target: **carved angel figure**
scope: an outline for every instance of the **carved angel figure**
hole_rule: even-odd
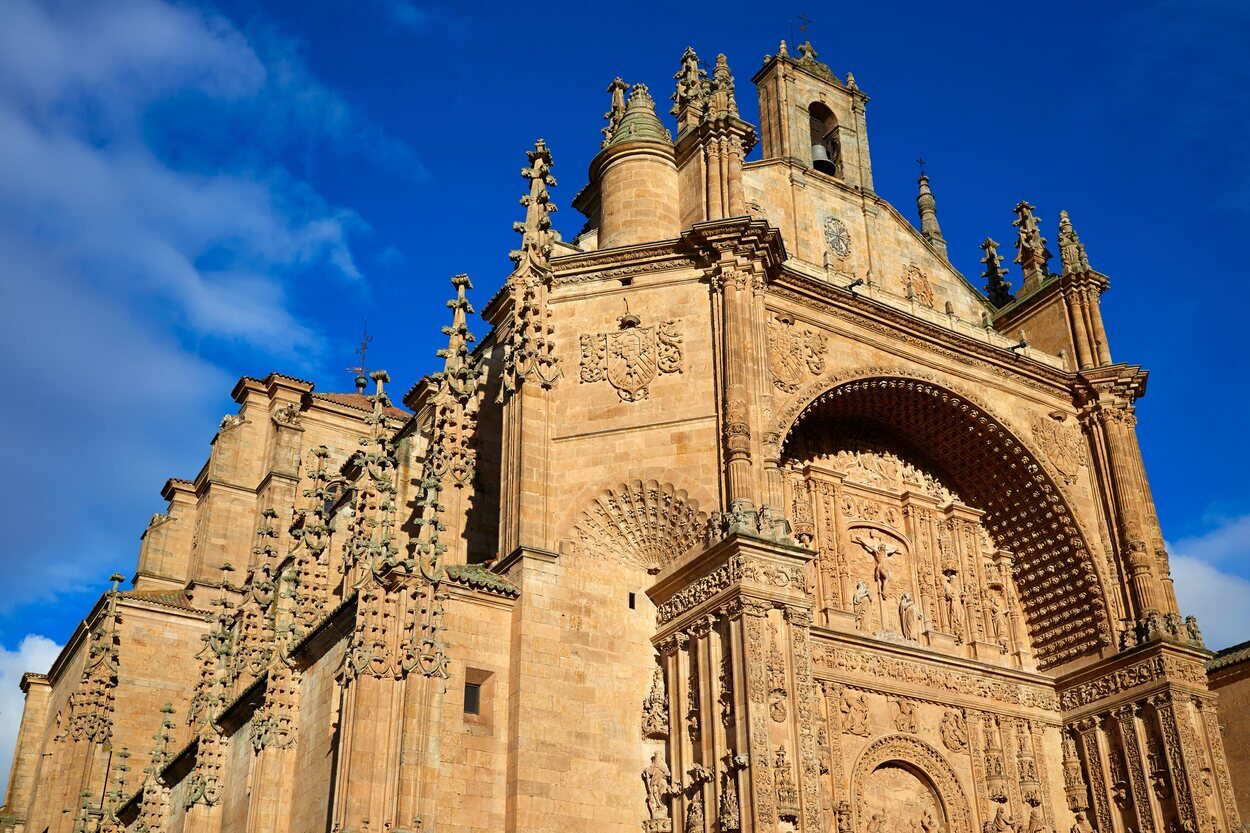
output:
[[[874,560],[874,579],[878,585],[881,598],[886,598],[888,585],[892,575],[889,566],[888,559],[899,553],[900,549],[896,546],[870,532],[868,535],[858,535],[853,538],[854,542],[860,545]]]
[[[866,581],[859,581],[852,599],[855,626],[857,630],[864,630],[871,597]]]

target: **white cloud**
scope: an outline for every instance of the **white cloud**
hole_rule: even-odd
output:
[[[195,476],[236,372],[223,371],[224,360],[258,374],[273,367],[314,376],[326,342],[319,328],[300,315],[301,301],[332,291],[366,291],[351,240],[367,226],[351,209],[333,206],[291,170],[290,159],[309,160],[322,151],[365,156],[410,177],[421,173],[412,153],[309,72],[298,44],[259,27],[249,38],[216,12],[162,0],[118,0],[108,3],[7,0],[0,5],[0,270],[0,299],[6,314],[0,333],[0,367],[9,383],[10,406],[0,411],[0,454],[7,471],[0,481],[2,565],[9,577],[0,613],[99,583],[114,569],[131,570],[145,513],[160,509],[157,490],[168,475]]]
[[[4,798],[3,790],[7,790],[7,778],[12,760],[23,709],[24,697],[19,687],[22,675],[27,672],[46,673],[62,647],[46,637],[28,633],[14,652],[0,646],[0,772],[6,774],[0,782],[0,803]]]
[[[1244,574],[1250,564],[1250,515],[1227,519],[1203,535],[1180,540],[1169,546],[1173,578],[1182,614],[1197,616],[1206,644],[1213,649],[1219,649],[1250,639],[1250,579]]]

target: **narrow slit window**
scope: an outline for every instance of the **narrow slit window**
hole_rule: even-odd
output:
[[[479,715],[481,712],[481,683],[476,683],[466,682],[464,689],[464,714]]]
[[[635,609],[636,605],[636,598],[634,592],[630,592],[628,595],[628,605],[630,610]]]

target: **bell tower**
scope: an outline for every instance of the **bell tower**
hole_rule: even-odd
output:
[[[798,59],[789,55],[786,44],[782,41],[777,55],[768,57],[753,79],[758,88],[763,160],[783,159],[820,172],[845,184],[871,193],[873,189],[866,125],[865,108],[868,97],[857,87],[853,76],[848,73],[845,83],[841,81],[826,64],[817,60],[817,53],[808,41],[800,45]]]

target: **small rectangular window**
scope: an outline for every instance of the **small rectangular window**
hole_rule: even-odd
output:
[[[481,683],[476,683],[466,682],[464,689],[464,714],[479,715],[481,712]]]
[[[628,604],[630,610],[635,609],[636,600],[634,591],[628,594]]]

